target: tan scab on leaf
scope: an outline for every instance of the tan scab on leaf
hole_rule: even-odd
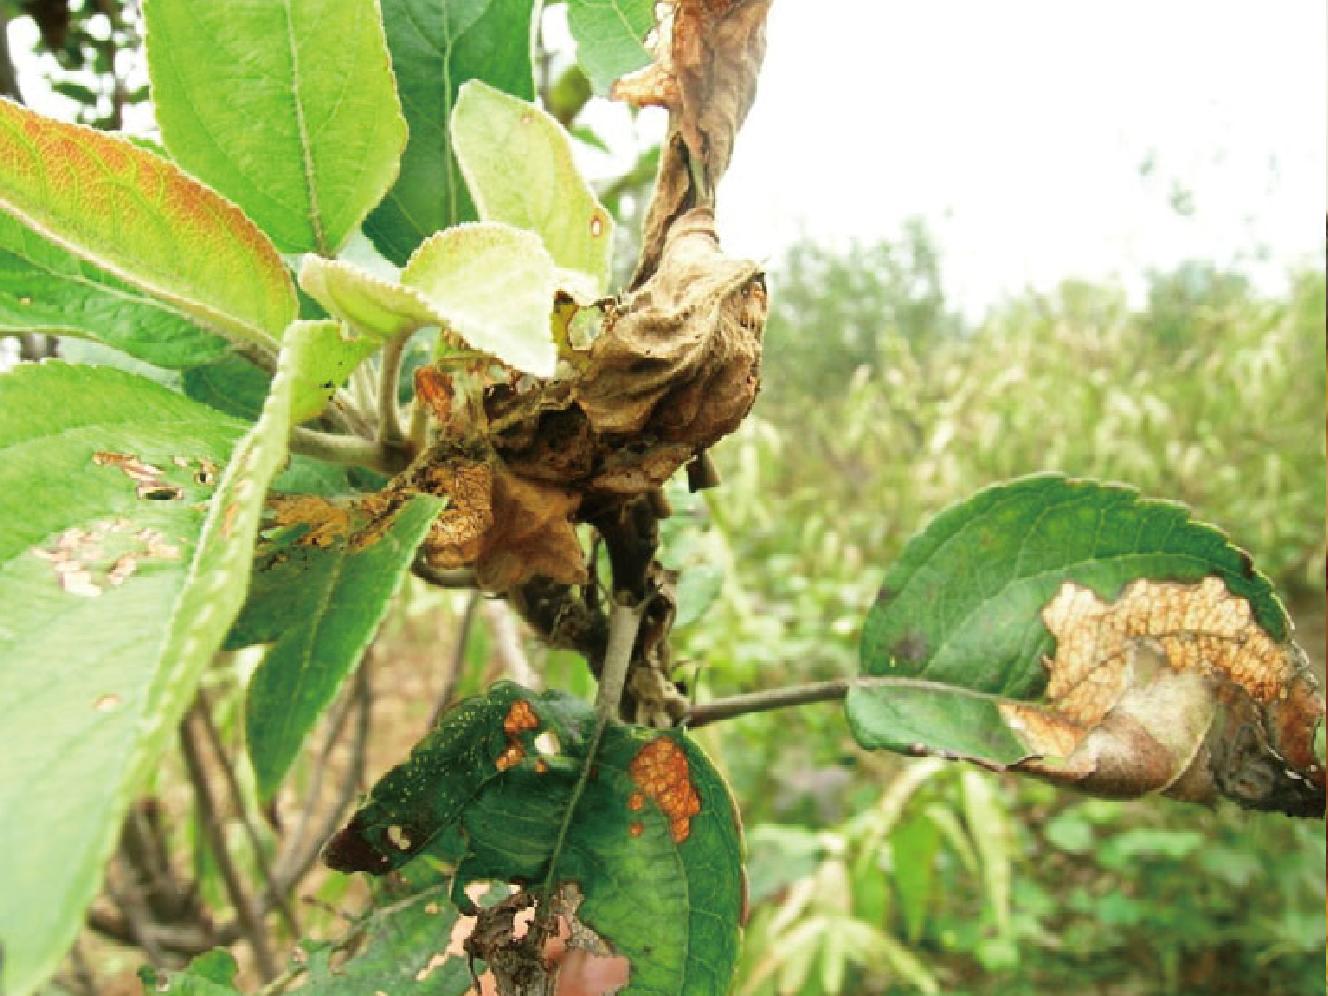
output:
[[[521,762],[525,756],[525,750],[520,744],[512,743],[507,746],[495,761],[495,766],[499,772],[508,770]]]
[[[276,526],[304,525],[309,529],[296,541],[301,545],[325,548],[349,537],[353,529],[354,521],[350,509],[317,496],[303,495],[295,497],[275,497],[270,500]]]
[[[700,812],[701,801],[691,780],[689,765],[685,751],[670,737],[662,736],[653,740],[640,750],[629,766],[629,775],[642,792],[656,804],[669,820],[671,836],[676,843],[684,842],[690,835],[690,819]]]
[[[428,561],[433,566],[446,569],[473,564],[494,521],[492,505],[493,473],[487,463],[459,457],[429,467],[413,485],[418,490],[448,498],[448,504],[433,525],[424,545]]]
[[[1000,711],[1010,727],[1037,757],[1018,766],[1054,780],[1072,782],[1099,794],[1127,797],[1157,790],[1199,802],[1226,794],[1251,807],[1300,813],[1323,805],[1323,773],[1312,755],[1312,739],[1324,713],[1323,700],[1297,646],[1273,640],[1255,620],[1247,600],[1231,592],[1219,577],[1190,584],[1142,579],[1128,584],[1113,602],[1086,588],[1067,581],[1043,610],[1043,620],[1056,642],[1055,656],[1047,660],[1048,680],[1045,706],[1003,703]]]
[[[161,480],[163,472],[160,468],[144,462],[135,455],[100,451],[93,454],[93,463],[102,466],[111,466],[119,469],[132,480],[141,483],[149,483]]]
[[[1119,698],[1125,688],[1129,645],[1143,638],[1156,642],[1171,669],[1220,675],[1232,681],[1259,703],[1271,702],[1288,685],[1296,670],[1285,645],[1276,643],[1254,620],[1247,600],[1230,592],[1220,578],[1209,577],[1195,585],[1141,580],[1129,584],[1115,601],[1107,603],[1090,590],[1067,582],[1043,611],[1044,623],[1057,641],[1055,658],[1048,662],[1049,682],[1046,694],[1061,715],[1084,725],[1093,726]]]
[[[48,563],[61,589],[70,594],[82,597],[98,597],[108,587],[119,587],[133,577],[143,563],[177,560],[182,556],[179,546],[170,542],[165,533],[148,527],[134,530],[128,519],[118,518],[94,522],[86,527],[72,527],[61,532],[50,546],[34,546],[29,552]]]
[[[135,492],[138,498],[151,501],[177,500],[185,497],[183,488],[167,480],[162,469],[144,461],[135,455],[104,451],[93,453],[92,462],[99,466],[115,467],[124,473],[135,485]],[[181,458],[172,458],[176,461]]]

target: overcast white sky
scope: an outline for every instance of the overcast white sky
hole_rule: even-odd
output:
[[[722,235],[730,252],[770,258],[801,234],[835,243],[893,237],[911,214],[924,218],[940,240],[948,292],[971,313],[1027,286],[1048,288],[1066,276],[1116,277],[1136,289],[1146,268],[1197,257],[1258,267],[1271,287],[1290,260],[1322,258],[1328,164],[1325,143],[1328,97],[1328,18],[1323,0],[1001,0],[775,0],[759,95],[720,193]],[[634,130],[621,107],[593,108],[591,117],[624,151],[610,163],[590,161],[602,171],[631,160],[630,144],[656,136],[661,118],[647,114]],[[1193,215],[1181,217],[1170,206],[1175,189],[1192,195]],[[44,106],[32,71],[22,79],[31,102]],[[32,39],[14,36],[15,56],[22,56]]]
[[[1262,273],[1271,285],[1290,259],[1322,260],[1325,213],[1328,25],[1323,0],[1110,0],[910,0],[774,0],[761,89],[720,192],[721,234],[729,250],[763,258],[802,234],[834,242],[892,237],[909,215],[923,216],[940,239],[948,291],[971,311],[1030,285],[1047,289],[1066,276],[1115,277],[1136,288],[1145,269],[1199,257],[1229,263],[1248,260],[1261,250],[1272,256]],[[1194,215],[1182,218],[1170,206],[1176,187],[1192,194]]]

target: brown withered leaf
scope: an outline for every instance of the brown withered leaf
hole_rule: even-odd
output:
[[[751,103],[764,44],[764,19],[770,0],[685,0],[675,6],[667,56],[657,68],[675,82],[671,99],[673,152],[658,180],[656,202],[672,202],[654,229],[650,264],[642,266],[632,292],[617,300],[579,301],[563,297],[555,326],[566,362],[562,378],[543,380],[516,376],[490,383],[483,394],[483,410],[457,404],[456,389],[446,374],[430,369],[416,373],[416,389],[436,419],[445,440],[423,454],[386,489],[397,497],[417,490],[450,499],[424,548],[430,565],[441,568],[473,566],[482,587],[504,593],[533,578],[578,585],[587,575],[575,523],[596,522],[625,503],[660,487],[673,473],[737,427],[753,405],[759,387],[761,340],[767,307],[764,279],[756,263],[726,259],[719,249],[710,195],[731,154],[733,137]],[[588,349],[577,350],[567,330],[579,307],[604,316]],[[706,196],[686,186],[698,176]]]
[[[494,456],[482,457],[440,445],[423,463],[395,482],[390,492],[395,502],[404,494],[423,492],[449,499],[422,546],[427,563],[441,570],[473,565],[481,588],[502,593],[536,576],[572,584],[585,580],[585,563],[573,522],[581,498],[574,492],[549,484],[517,477]]]
[[[643,246],[633,286],[639,286],[656,270],[666,238],[676,218],[692,206],[712,206],[714,189],[729,165],[735,137],[754,100],[757,78],[766,47],[765,23],[771,0],[677,0],[661,23],[657,61],[641,73],[617,82],[612,91],[614,97],[639,106],[663,106],[670,110],[669,134],[663,145],[659,175],[643,228]],[[694,189],[693,163],[705,189]]]
[[[588,366],[574,387],[574,397],[598,434],[637,434],[647,429],[661,441],[706,446],[736,428],[753,403],[759,379],[760,335],[765,319],[765,294],[758,267],[752,262],[726,259],[720,251],[711,211],[698,208],[680,219],[670,232],[661,268],[641,289],[629,296],[591,347]]]
[[[1061,760],[1030,759],[1014,766],[1101,795],[1128,797],[1156,791],[1191,801],[1208,802],[1224,795],[1252,808],[1280,810],[1295,815],[1321,815],[1324,803],[1324,769],[1314,755],[1313,739],[1325,709],[1303,652],[1291,642],[1276,642],[1253,618],[1248,600],[1231,593],[1219,577],[1193,584],[1139,580],[1129,584],[1115,601],[1105,602],[1088,589],[1067,581],[1043,611],[1043,620],[1057,641],[1055,657],[1047,661],[1049,681],[1045,706],[1003,703],[999,711],[1032,754]]]
[[[728,260],[719,250],[711,212],[699,208],[680,219],[669,235],[669,246],[658,272],[642,287],[608,310],[602,330],[581,359],[576,376],[520,393],[503,384],[486,394],[489,439],[498,458],[516,476],[577,492],[589,500],[581,513],[592,516],[608,502],[639,495],[661,485],[681,466],[738,426],[753,404],[758,390],[766,299],[763,278],[754,262]]]
[[[571,520],[581,500],[575,493],[555,486],[520,478],[505,470],[500,470],[495,478],[493,492],[494,521],[475,565],[477,579],[483,589],[505,591],[536,576],[564,583],[583,583],[587,577],[585,558]]]
[[[423,545],[426,558],[432,566],[447,569],[471,565],[477,559],[494,524],[493,501],[493,470],[487,461],[478,461],[460,454],[452,454],[449,459],[427,464],[406,488],[448,498],[448,504],[435,522]]]

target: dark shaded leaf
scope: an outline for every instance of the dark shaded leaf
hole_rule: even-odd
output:
[[[468,848],[456,879],[457,889],[471,881],[497,879],[539,888],[546,882],[558,890],[574,885],[582,896],[575,917],[631,963],[631,979],[626,992],[720,992],[727,987],[736,960],[742,899],[741,846],[737,818],[726,785],[699,749],[680,731],[663,732],[609,725],[593,760],[586,758],[594,728],[594,715],[585,703],[554,691],[535,696],[509,683],[499,683],[484,698],[467,700],[447,715],[405,763],[378,782],[369,801],[329,845],[325,857],[334,868],[385,872],[422,852],[445,828],[459,822]],[[584,764],[593,764],[584,791],[569,817],[568,810]],[[535,737],[546,732],[557,738],[558,752],[540,753]]]
[[[365,219],[364,230],[382,254],[394,263],[403,266],[417,246],[432,233],[478,217],[452,151],[448,126],[459,88],[468,79],[479,78],[501,90],[527,100],[535,99],[530,32],[534,0],[382,0],[382,12],[393,68],[410,134],[401,162],[399,178],[382,203]]]

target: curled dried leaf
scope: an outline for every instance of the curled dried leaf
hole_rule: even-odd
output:
[[[1253,618],[1248,600],[1231,593],[1219,578],[1209,577],[1194,585],[1140,579],[1127,586],[1118,598],[1108,603],[1088,589],[1067,581],[1043,611],[1043,620],[1057,641],[1055,656],[1046,661],[1049,674],[1046,705],[1001,704],[1001,714],[1035,757],[1016,766],[1055,781],[1071,783],[1098,794],[1127,797],[1155,791],[1203,803],[1225,795],[1251,808],[1280,810],[1295,815],[1318,815],[1324,808],[1324,770],[1313,751],[1313,737],[1324,716],[1324,705],[1302,651],[1290,642],[1275,642]]]
[[[691,206],[712,204],[714,188],[730,163],[735,136],[754,100],[757,78],[766,46],[765,23],[771,0],[677,0],[661,23],[656,62],[641,73],[615,83],[613,96],[640,106],[663,106],[670,110],[670,128],[663,149],[655,193],[645,219],[641,257],[633,287],[643,283],[657,267],[667,235],[675,219]],[[693,176],[701,178],[702,189],[695,189]]]

